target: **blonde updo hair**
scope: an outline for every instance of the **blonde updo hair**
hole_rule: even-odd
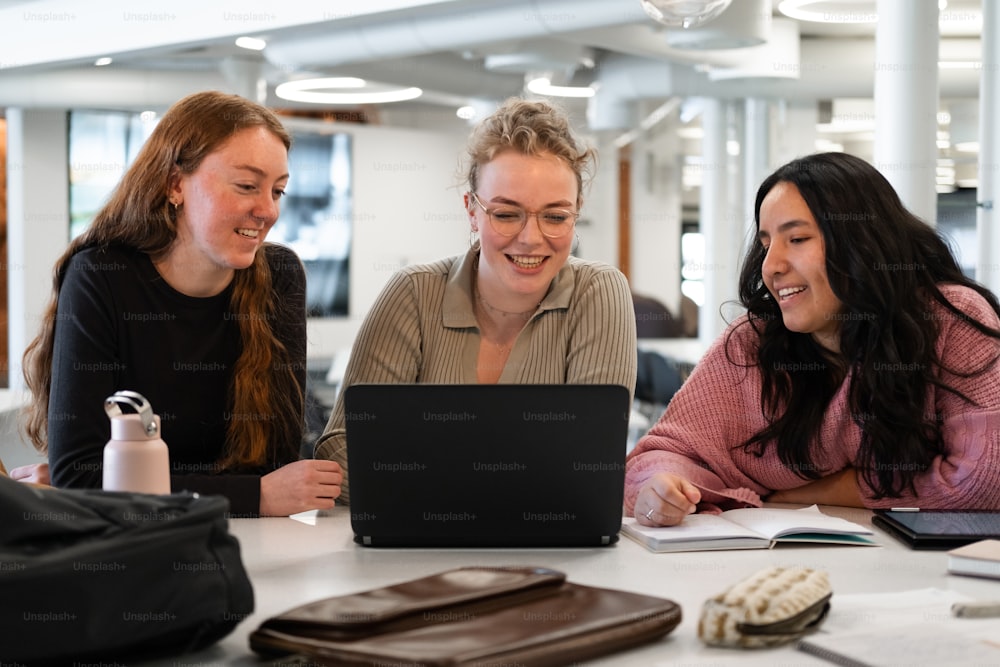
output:
[[[592,178],[597,159],[596,151],[582,143],[576,136],[564,111],[546,102],[509,98],[494,113],[479,123],[470,136],[467,148],[468,170],[466,176],[469,192],[476,192],[481,167],[503,152],[513,150],[521,154],[532,156],[550,154],[564,161],[575,173],[578,185],[577,208],[581,208],[583,190]]]

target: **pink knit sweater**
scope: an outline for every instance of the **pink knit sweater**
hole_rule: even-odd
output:
[[[755,359],[756,334],[750,326],[739,326],[741,318],[727,348],[736,364],[727,359],[726,333],[716,340],[671,402],[663,416],[639,442],[626,461],[625,513],[632,516],[638,491],[651,476],[666,471],[687,478],[703,492],[699,511],[716,511],[744,506],[761,506],[761,497],[773,491],[794,488],[808,483],[780,460],[773,446],[759,459],[738,446],[766,425],[761,409],[761,375],[755,366],[745,367]],[[911,506],[925,508],[1000,509],[1000,362],[981,375],[968,379],[949,375],[944,380],[977,403],[973,405],[946,391],[932,390],[928,399],[928,412],[941,414],[946,453],[936,458],[929,470],[915,479],[916,495],[875,500],[859,474],[858,478],[867,507]],[[849,374],[829,405],[817,438],[812,442],[814,465],[828,475],[855,464],[862,433],[850,415],[847,400]],[[925,316],[940,319],[940,334],[936,347],[945,367],[960,369],[980,368],[1000,353],[1000,345],[936,304]],[[956,307],[979,321],[997,328],[998,319],[984,299],[969,288],[942,285],[942,292]]]

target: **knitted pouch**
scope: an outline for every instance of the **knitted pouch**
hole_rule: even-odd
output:
[[[721,594],[707,600],[703,606],[698,625],[698,635],[707,645],[743,648],[753,648],[775,646],[792,641],[817,628],[825,618],[829,610],[832,593],[826,572],[799,567],[772,567],[761,570],[736,584]]]

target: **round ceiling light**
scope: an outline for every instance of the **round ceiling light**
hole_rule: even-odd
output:
[[[782,0],[778,4],[778,10],[784,15],[794,19],[811,22],[849,24],[859,24],[876,23],[878,19],[876,0]]]
[[[235,39],[235,44],[242,48],[255,51],[260,51],[266,48],[267,43],[263,39],[247,36],[242,36]]]
[[[375,104],[396,102],[414,99],[421,96],[423,92],[420,88],[412,87],[404,88],[379,84],[352,77],[334,77],[330,78],[305,79],[286,82],[277,86],[274,93],[279,97],[291,101],[321,104]]]
[[[550,79],[545,77],[540,77],[531,80],[526,84],[526,88],[531,92],[539,95],[548,96],[586,98],[595,96],[596,91],[593,87],[587,86],[565,86],[553,85]]]
[[[705,24],[718,16],[730,6],[733,0],[640,0],[642,6],[646,13],[655,20],[670,27],[693,28]]]

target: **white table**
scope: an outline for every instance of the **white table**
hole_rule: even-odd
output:
[[[789,647],[759,651],[741,651],[705,647],[697,637],[697,621],[703,601],[757,570],[772,565],[798,565],[828,570],[834,593],[834,610],[838,594],[899,592],[930,587],[954,591],[977,598],[1000,599],[1000,581],[948,575],[943,551],[913,551],[875,527],[879,547],[781,545],[773,549],[655,554],[626,538],[608,548],[487,550],[376,549],[357,546],[352,540],[348,510],[340,507],[327,513],[309,513],[293,518],[238,519],[231,522],[231,531],[238,537],[255,592],[255,612],[219,643],[197,654],[157,662],[169,666],[254,665],[258,661],[249,648],[247,635],[267,618],[305,602],[391,584],[460,566],[535,565],[561,570],[577,583],[634,591],[669,598],[682,605],[683,621],[670,635],[658,642],[591,661],[586,665],[629,666],[685,666],[730,664],[782,666],[830,664]],[[870,511],[823,507],[823,511],[870,526]],[[1000,618],[996,620],[1000,637]]]

